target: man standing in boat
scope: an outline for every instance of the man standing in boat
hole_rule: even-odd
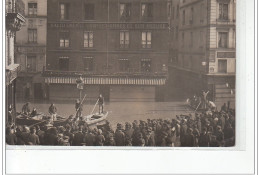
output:
[[[49,112],[51,116],[51,120],[54,121],[56,120],[57,114],[57,108],[56,107],[52,102],[51,105],[49,108]]]
[[[81,117],[81,114],[83,109],[82,102],[78,99],[77,98],[75,106],[76,110],[76,117]]]
[[[99,114],[102,113],[103,113],[104,103],[104,98],[101,93],[100,96],[98,98],[99,110]],[[100,113],[100,111],[101,111],[101,112]]]
[[[28,102],[24,105],[23,105],[22,109],[22,113],[25,115],[29,115],[30,113],[30,105],[29,107],[30,103]]]

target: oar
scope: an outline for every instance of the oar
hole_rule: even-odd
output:
[[[91,113],[91,115],[92,115],[98,102],[100,100],[98,99]]]
[[[80,107],[85,99],[85,98],[87,94],[85,94],[83,99],[82,100],[78,109],[77,109],[75,114],[74,115],[75,117],[77,113],[80,108]]]

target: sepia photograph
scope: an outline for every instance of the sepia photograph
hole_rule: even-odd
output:
[[[68,146],[75,147],[102,146],[111,147],[115,146],[126,147],[216,147],[236,147],[236,4],[236,0],[5,0],[5,66],[5,118],[5,144],[11,147],[18,146]]]

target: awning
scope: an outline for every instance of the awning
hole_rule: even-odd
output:
[[[84,84],[95,85],[165,85],[166,79],[167,78],[130,78],[122,77],[124,78],[116,77],[90,77],[86,78],[83,78],[83,80]],[[45,83],[52,84],[76,84],[77,77],[45,77]]]

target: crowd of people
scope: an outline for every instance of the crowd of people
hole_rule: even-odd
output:
[[[115,131],[108,120],[104,125],[100,125],[96,127],[89,127],[81,117],[75,118],[71,115],[63,126],[55,126],[48,124],[40,126],[36,125],[29,128],[28,126],[10,126],[6,128],[6,143],[9,145],[49,145],[72,146],[147,146],[176,147],[227,147],[235,145],[235,110],[227,108],[227,106],[223,105],[220,111],[212,111],[212,110],[186,115],[175,116],[171,119],[148,119],[145,121],[141,120],[139,121],[135,120],[131,123],[127,122],[123,124],[117,123]]]

